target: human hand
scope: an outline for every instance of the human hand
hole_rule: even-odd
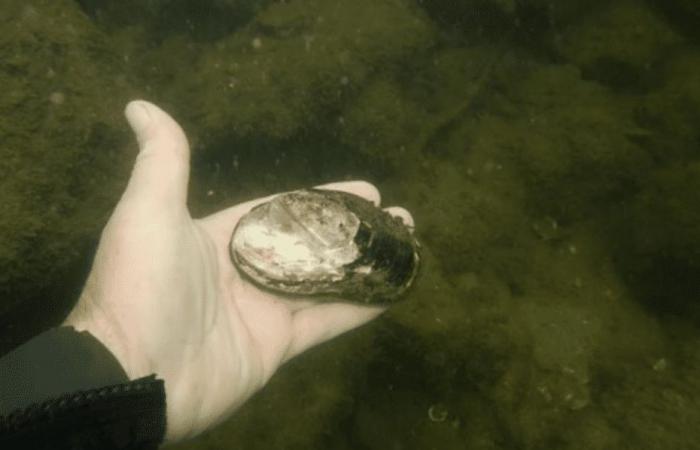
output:
[[[128,186],[103,231],[90,274],[77,304],[64,323],[80,331],[86,330],[102,342],[117,358],[131,380],[155,373],[164,380],[167,399],[167,420],[166,441],[171,442],[194,436],[224,419],[267,382],[281,364],[309,348],[365,323],[381,313],[384,307],[354,305],[340,302],[318,304],[309,299],[293,299],[262,290],[240,276],[230,259],[228,247],[232,231],[240,218],[254,206],[270,198],[258,199],[229,208],[202,219],[192,219],[186,205],[190,153],[187,140],[180,126],[164,111],[146,101],[134,101],[126,107],[126,116],[137,138],[140,149]],[[346,182],[321,186],[360,195],[379,205],[379,192],[366,182]],[[401,208],[387,208],[390,212],[412,225],[411,215]]]

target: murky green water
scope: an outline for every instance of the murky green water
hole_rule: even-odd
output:
[[[177,448],[316,449],[688,449],[700,447],[700,127],[700,7],[696,1],[392,0],[148,0],[0,0],[0,243],[1,341],[4,351],[60,319],[75,299],[100,230],[126,183],[135,150],[121,111],[128,100],[140,96],[162,105],[183,124],[194,150],[189,205],[196,217],[263,194],[336,180],[365,179],[380,187],[385,205],[402,205],[413,213],[425,254],[423,271],[408,299],[373,323],[311,351],[285,366],[265,389],[222,426]]]

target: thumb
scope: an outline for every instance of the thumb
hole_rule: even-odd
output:
[[[159,205],[185,205],[190,166],[189,165],[190,152],[186,136],[181,128],[173,118],[154,104],[141,100],[131,101],[126,107],[125,115],[138,141],[139,151],[128,185],[122,199],[134,199],[151,201]]]

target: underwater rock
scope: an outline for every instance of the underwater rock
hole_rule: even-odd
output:
[[[371,202],[354,195],[338,191],[309,189],[286,193],[254,208],[240,220],[233,233],[230,246],[231,257],[236,267],[257,284],[274,291],[295,295],[315,295],[336,297],[360,303],[387,303],[395,301],[411,284],[416,275],[419,264],[418,244],[406,225],[399,219],[374,206]]]
[[[565,29],[555,40],[555,46],[561,57],[580,67],[584,79],[595,80],[617,89],[646,89],[648,84],[653,84],[653,66],[668,57],[670,52],[683,42],[682,38],[664,18],[644,2],[624,1],[611,3],[582,16],[580,21]]]
[[[72,0],[29,2],[18,0],[3,0],[0,9],[0,82],[4,93],[0,98],[0,206],[0,316],[5,323],[17,324],[17,332],[11,338],[9,328],[0,324],[1,343],[18,345],[51,324],[59,322],[84,282],[83,266],[88,262],[99,232],[123,189],[123,181],[131,169],[131,156],[122,149],[132,138],[127,133],[121,112],[130,96],[120,53],[112,49],[106,37],[92,25]],[[52,318],[44,324],[39,317]],[[37,304],[43,313],[38,315]]]

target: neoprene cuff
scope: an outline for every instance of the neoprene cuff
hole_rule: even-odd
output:
[[[77,332],[71,327],[60,327],[48,330],[15,349],[0,359],[0,415],[8,414],[17,409],[71,392],[96,388],[128,382],[128,377],[118,361],[106,347],[88,332]]]
[[[0,446],[3,450],[18,449],[155,449],[162,441],[165,431],[165,396],[164,383],[153,375],[130,382],[125,372],[111,352],[88,332],[77,332],[71,327],[60,327],[45,332],[0,358]]]

